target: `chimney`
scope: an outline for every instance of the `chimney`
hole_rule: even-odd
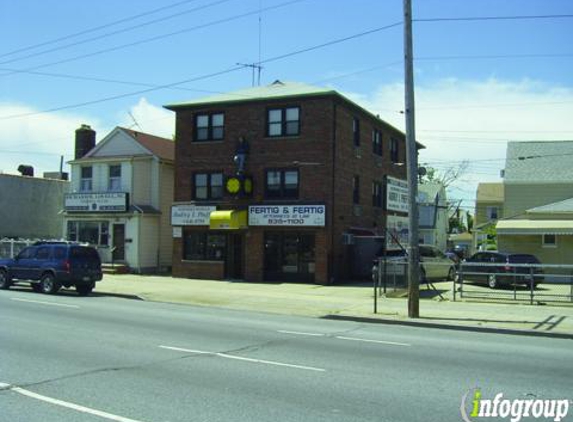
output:
[[[75,131],[75,155],[74,159],[78,159],[84,156],[95,146],[95,142],[96,132],[88,125],[82,124],[80,128]]]
[[[30,165],[20,164],[17,170],[21,173],[22,176],[28,176],[33,177],[34,175],[34,170],[33,166]]]

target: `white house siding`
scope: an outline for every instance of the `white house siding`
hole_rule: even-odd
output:
[[[139,239],[138,241],[140,230],[139,224],[140,217],[133,217],[126,219],[125,229],[126,231],[125,236],[126,240],[125,247],[125,259],[128,264],[130,268],[137,270],[140,266],[139,255]],[[127,240],[131,239],[131,241]]]
[[[115,133],[110,134],[113,138],[102,144],[92,156],[93,157],[107,157],[130,156],[144,155],[149,153],[145,148],[130,138],[131,137],[120,130],[116,130]]]
[[[132,183],[131,202],[134,204],[147,204],[151,205],[151,173],[152,161],[150,157],[149,159],[137,159],[132,162]]]
[[[158,242],[159,232],[159,215],[142,215],[139,219],[139,236],[138,241],[139,257],[138,268],[139,272],[143,272],[156,271],[158,264],[158,259],[160,246]]]
[[[161,267],[172,267],[172,257],[173,245],[171,221],[171,204],[173,200],[174,190],[174,167],[170,164],[161,164],[160,168],[161,168],[159,181],[160,185],[159,191],[161,208],[160,206],[161,215],[160,219],[159,242],[160,246],[159,263]]]

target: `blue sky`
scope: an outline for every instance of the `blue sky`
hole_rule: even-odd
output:
[[[233,70],[237,63],[263,62],[261,84],[267,84],[279,79],[333,87],[399,128],[403,128],[403,33],[401,0],[178,0],[115,0],[81,1],[0,0],[0,160],[0,170],[13,174],[20,163],[34,164],[38,172],[58,169],[60,154],[72,159],[73,131],[83,123],[92,124],[101,140],[115,125],[129,126],[152,133],[168,137],[174,132],[173,113],[161,109],[161,105],[251,86],[252,76],[250,68]],[[427,146],[419,160],[443,171],[467,159],[470,163],[466,174],[449,190],[450,199],[464,199],[464,207],[470,207],[478,181],[499,181],[499,172],[503,167],[507,140],[573,139],[573,50],[571,46],[573,17],[540,18],[549,15],[573,15],[573,2],[566,0],[413,0],[417,139]],[[398,25],[356,38],[281,59],[267,60],[393,24]],[[538,16],[534,19],[432,20],[438,18],[521,17]],[[154,87],[197,78],[201,79],[161,90]],[[207,78],[203,77],[226,69],[229,73]]]

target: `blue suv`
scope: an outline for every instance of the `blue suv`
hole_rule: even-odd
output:
[[[101,261],[97,250],[91,247],[69,242],[39,242],[25,248],[13,259],[6,259],[0,260],[0,289],[7,289],[16,282],[24,281],[29,282],[34,291],[49,294],[56,294],[62,286],[69,288],[74,286],[79,295],[86,296],[94,289],[96,282],[102,279]]]

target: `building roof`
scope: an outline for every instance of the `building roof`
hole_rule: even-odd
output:
[[[379,117],[335,90],[327,88],[318,87],[298,82],[276,80],[276,81],[268,85],[249,88],[200,98],[184,102],[165,105],[164,107],[170,110],[175,111],[196,106],[222,105],[227,104],[263,101],[270,99],[281,99],[306,97],[327,96],[337,97],[358,108],[373,118],[378,120],[401,135],[406,136],[403,132],[383,120]],[[417,141],[418,150],[426,147]]]
[[[573,167],[571,164],[573,157],[573,141],[530,141],[528,142],[509,142],[507,149],[504,181],[509,183],[514,182],[537,182],[541,183],[552,182],[571,182],[573,179]]]
[[[141,145],[159,158],[173,161],[175,157],[175,144],[173,140],[168,139],[145,133],[121,127],[117,128],[128,135]]]
[[[418,190],[421,204],[434,204],[437,196],[440,204],[445,203],[446,197],[445,187],[442,183],[436,182],[426,182],[418,185]]]
[[[545,205],[533,208],[526,211],[527,214],[552,214],[569,213],[573,213],[573,198]]]
[[[504,202],[504,186],[501,182],[499,183],[479,183],[478,185],[476,199],[477,202]]]

